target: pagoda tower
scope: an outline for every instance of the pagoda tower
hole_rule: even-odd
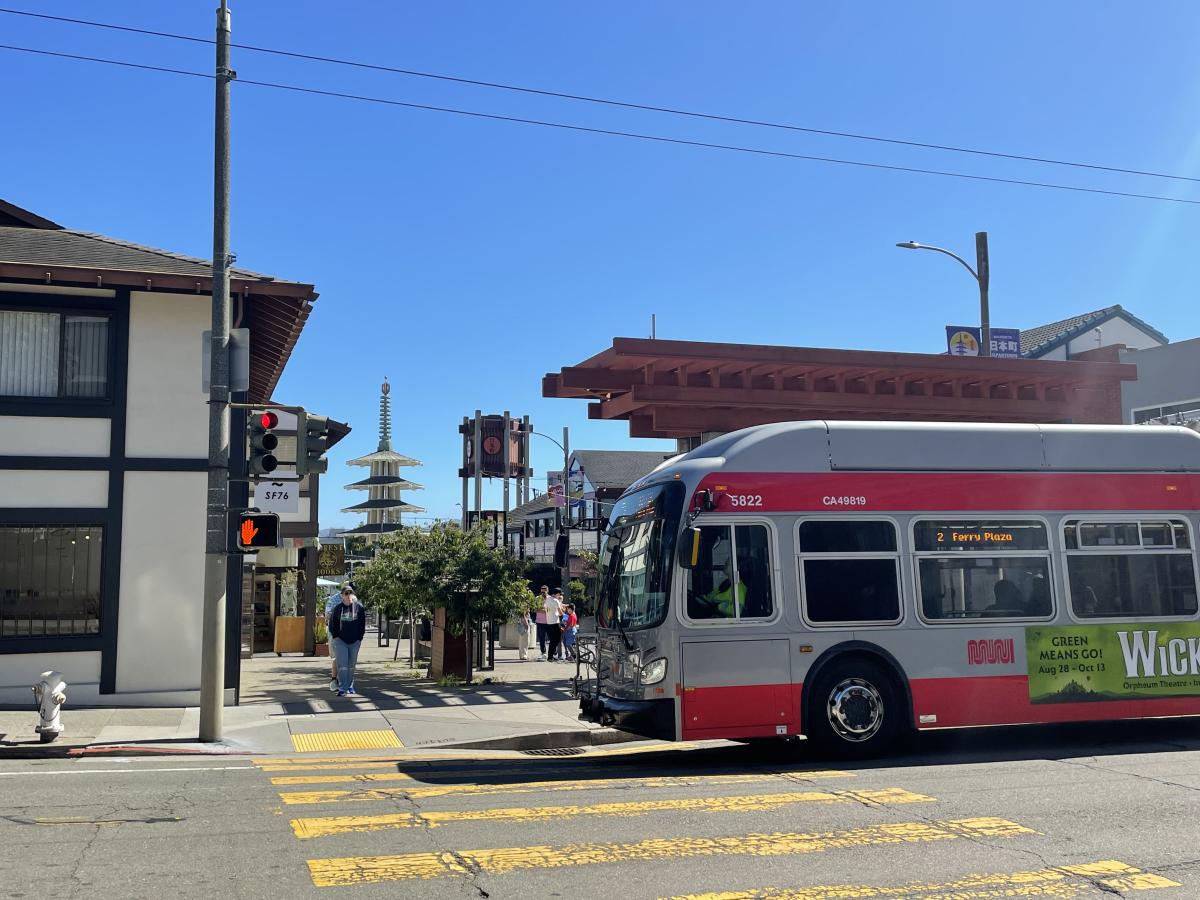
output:
[[[346,486],[346,490],[366,490],[367,500],[342,510],[343,512],[366,513],[367,520],[365,524],[349,531],[343,532],[341,536],[364,535],[370,540],[402,528],[401,515],[405,512],[417,513],[426,511],[421,507],[407,503],[401,497],[401,491],[423,489],[422,485],[409,481],[400,475],[401,467],[421,465],[421,462],[393,450],[391,429],[390,386],[386,379],[381,388],[380,407],[379,442],[376,452],[349,461],[347,465],[369,467],[369,477]]]

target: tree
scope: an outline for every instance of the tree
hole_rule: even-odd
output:
[[[489,619],[506,621],[529,604],[529,591],[523,576],[525,564],[509,556],[505,548],[492,548],[485,536],[483,527],[464,532],[457,525],[439,521],[427,533],[412,528],[395,532],[378,542],[375,559],[361,568],[357,577],[366,587],[374,603],[391,614],[445,609],[447,631],[453,635],[463,635],[468,622],[476,623]]]

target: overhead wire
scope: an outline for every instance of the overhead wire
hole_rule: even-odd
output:
[[[237,78],[235,83],[310,95],[350,100],[393,107],[443,113],[466,117],[673,145],[870,169],[1063,191],[1194,205],[1200,205],[1200,199],[1194,199],[1029,180],[855,160],[680,138],[603,128],[383,98],[360,94],[250,79]],[[58,58],[185,76],[213,79],[213,74],[85,55],[5,44],[0,44],[0,49]]]
[[[231,43],[232,48],[289,58],[533,95],[726,123],[782,130],[824,136],[1033,163],[1085,169],[1112,173],[1200,183],[1199,177],[1068,160],[896,138],[713,113],[504,83],[384,65],[375,63],[247,44]],[[213,39],[85,19],[0,7],[0,13],[208,45],[216,44]]]

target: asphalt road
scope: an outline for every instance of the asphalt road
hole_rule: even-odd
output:
[[[246,758],[0,761],[0,897],[206,898],[327,897],[711,897],[870,898],[1136,897],[1200,898],[1200,722],[1174,721],[926,735],[909,754],[857,766],[817,758],[802,747],[738,746],[631,753],[618,746],[595,756],[417,760],[403,751],[346,759],[348,754],[296,754],[273,761]]]

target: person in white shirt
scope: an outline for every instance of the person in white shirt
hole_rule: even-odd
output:
[[[547,596],[544,602],[544,607],[546,618],[546,627],[548,639],[548,655],[550,660],[554,661],[561,660],[561,640],[562,632],[560,623],[562,612],[562,591],[557,589],[553,594]]]

